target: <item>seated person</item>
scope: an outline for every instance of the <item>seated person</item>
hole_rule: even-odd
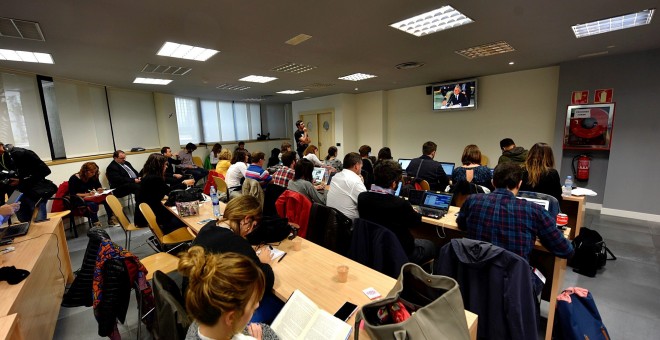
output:
[[[280,149],[274,147],[271,151],[271,155],[267,163],[267,168],[276,167],[276,166],[281,165],[281,160],[279,156],[280,155],[281,155]]]
[[[318,157],[318,149],[319,148],[314,145],[309,145],[305,150],[303,153],[303,158],[308,160],[313,163],[314,168],[315,167],[320,167],[324,168],[328,171],[331,172],[335,172],[336,170],[331,166],[327,165],[320,161]]]
[[[228,170],[231,165],[232,155],[231,151],[228,149],[222,149],[218,156],[218,162],[215,168],[217,173],[225,180],[226,176]]]
[[[99,180],[99,169],[97,164],[93,162],[86,162],[81,167],[80,171],[69,178],[69,195],[74,195],[82,198],[82,202],[75,200],[72,201],[73,204],[79,203],[84,204],[88,207],[89,217],[95,227],[101,227],[102,225],[98,218],[99,203],[91,200],[93,198],[104,190]],[[108,225],[117,225],[119,223],[113,213],[106,201],[103,199],[102,204],[104,205],[106,213],[108,217]]]
[[[342,163],[337,157],[338,148],[334,146],[331,146],[328,150],[328,154],[323,162],[325,166],[332,167],[337,171],[342,171]]]
[[[213,253],[224,253],[231,252],[244,255],[264,273],[266,294],[264,298],[269,300],[259,308],[258,315],[259,319],[254,321],[271,322],[283,304],[272,294],[274,280],[274,274],[270,264],[270,251],[268,247],[261,247],[256,252],[245,237],[254,230],[261,218],[261,204],[255,197],[248,195],[243,195],[232,200],[228,203],[220,220],[209,222],[201,228],[193,244],[204,247],[206,251]],[[277,311],[272,309],[278,305]]]
[[[392,154],[391,153],[391,149],[388,147],[384,147],[380,149],[378,153],[377,160],[374,164],[374,166],[383,160],[393,160]]]
[[[118,150],[113,153],[113,160],[106,169],[106,174],[111,188],[115,189],[112,194],[119,198],[126,196],[130,194],[135,194],[138,190],[141,179],[138,175],[138,171],[134,169],[130,163],[126,159],[126,155],[122,150]]]
[[[20,208],[21,203],[19,202],[12,203],[8,204],[3,204],[0,208],[0,224],[2,224],[6,221],[7,221],[9,217],[17,212]]]
[[[273,175],[273,184],[281,186],[287,189],[289,181],[293,179],[295,174],[294,167],[296,163],[297,153],[290,151],[285,151],[282,156],[282,160],[283,166],[277,171]]]
[[[167,186],[164,175],[168,163],[166,157],[160,154],[151,154],[148,158],[143,168],[144,177],[139,190],[136,195],[136,206],[142,203],[147,203],[154,213],[157,222],[160,226],[164,234],[168,234],[179,228],[185,228],[186,224],[182,221],[166,207],[161,203],[165,196],[169,194],[171,190],[178,189],[185,189],[186,187],[194,184],[194,179],[189,179],[185,180],[181,183],[174,186]],[[140,209],[136,209],[134,216],[135,225],[139,227],[148,227],[148,224]]]
[[[325,184],[320,184],[315,186],[312,182],[313,180],[312,175],[314,166],[310,160],[304,159],[296,163],[294,170],[295,170],[294,179],[288,182],[288,189],[297,192],[306,196],[313,202],[325,205],[326,201],[326,196],[325,192],[319,194],[319,190],[325,189]]]
[[[495,168],[493,180],[495,190],[489,194],[474,194],[469,196],[463,204],[456,220],[459,228],[466,231],[468,238],[485,241],[508,250],[524,258],[528,259],[538,237],[544,247],[558,257],[567,258],[573,256],[573,247],[556,226],[556,220],[552,218],[549,212],[537,204],[516,198],[522,183],[522,169],[518,165],[511,163],[502,163]]]
[[[370,190],[358,195],[358,205],[359,217],[378,224],[390,230],[396,235],[408,257],[409,261],[419,264],[423,264],[436,256],[435,244],[431,241],[423,239],[415,239],[408,228],[421,225],[422,216],[415,211],[410,203],[404,199],[394,195],[395,190],[402,177],[402,169],[397,162],[390,160],[383,160],[374,169],[375,183]]]
[[[523,173],[522,184],[520,190],[525,191],[530,191],[547,194],[556,198],[560,204],[562,201],[562,186],[560,180],[559,174],[554,167],[554,158],[552,149],[547,143],[536,143],[529,151],[528,155],[523,165]]]
[[[430,189],[433,191],[444,191],[449,183],[449,180],[440,163],[433,160],[436,154],[437,146],[435,142],[429,141],[423,144],[423,155],[418,158],[412,159],[406,170],[407,175],[413,177],[425,180],[429,183]]]
[[[181,161],[173,158],[172,155],[171,148],[166,146],[161,149],[160,153],[167,158],[168,163],[165,174],[165,179],[168,185],[173,185],[180,184],[184,179],[182,174],[175,171],[174,166],[181,164]]]
[[[452,175],[452,179],[453,183],[457,183],[461,181],[465,181],[486,187],[490,190],[493,189],[491,184],[492,176],[489,168],[481,165],[481,153],[477,145],[471,144],[465,147],[463,154],[461,158],[462,166],[455,168]]]
[[[523,164],[527,157],[528,151],[522,147],[516,146],[515,142],[510,138],[505,138],[500,141],[500,147],[502,151],[502,155],[498,158],[498,164],[509,162],[513,162],[516,164]]]
[[[245,148],[245,142],[243,141],[239,141],[236,148],[234,152],[238,151],[239,150],[243,151],[247,154],[249,155],[250,154],[248,150],[246,149]]]
[[[262,152],[256,152],[251,155],[251,164],[247,168],[245,174],[245,178],[253,179],[259,183],[262,189],[265,189],[267,185],[272,179],[268,171],[263,168],[265,161],[265,154]]]
[[[462,93],[460,85],[456,85],[454,88],[453,92],[450,96],[447,101],[447,107],[456,106],[466,106],[469,104],[466,95]]]
[[[196,144],[191,143],[187,143],[184,149],[179,152],[178,157],[181,162],[179,166],[184,174],[192,175],[195,181],[195,183],[201,179],[207,178],[208,174],[208,170],[201,168],[194,164],[192,157],[193,157],[193,153],[197,148]]]
[[[181,274],[188,279],[189,283],[185,296],[186,304],[186,309],[193,322],[189,328],[185,339],[232,339],[237,340],[260,339],[277,339],[276,335],[269,326],[255,323],[248,323],[253,314],[258,307],[260,301],[266,290],[263,272],[246,256],[235,253],[212,254],[206,252],[202,247],[193,247],[179,255],[180,259],[178,269]]]
[[[209,155],[209,161],[211,168],[211,169],[215,169],[219,160],[219,155],[222,149],[222,148],[221,144],[217,143],[215,143]]]
[[[231,162],[231,166],[228,168],[225,179],[230,195],[230,199],[237,196],[241,195],[242,191],[242,183],[246,172],[248,167],[247,163],[248,159],[248,154],[243,150],[237,150],[234,154]]]
[[[344,157],[343,166],[343,170],[333,177],[330,185],[331,189],[327,194],[327,206],[335,208],[344,214],[348,218],[354,219],[359,217],[358,206],[357,208],[359,194],[367,190],[360,175],[362,167],[362,159],[358,153],[353,152],[348,154]]]

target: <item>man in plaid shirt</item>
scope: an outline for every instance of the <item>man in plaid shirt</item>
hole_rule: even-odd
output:
[[[497,166],[494,171],[493,182],[496,190],[489,194],[478,194],[470,195],[462,206],[456,221],[460,229],[466,230],[468,238],[485,241],[508,250],[528,260],[529,255],[533,248],[537,237],[540,239],[542,245],[557,257],[568,258],[572,256],[574,252],[572,245],[563,235],[560,229],[556,228],[556,222],[547,211],[537,204],[516,197],[522,182],[522,170],[519,165],[511,163],[505,163]]]
[[[296,153],[292,151],[287,151],[282,154],[282,162],[283,166],[277,171],[273,175],[273,184],[281,186],[287,189],[289,180],[294,179],[295,172],[293,169],[295,165],[296,161]]]

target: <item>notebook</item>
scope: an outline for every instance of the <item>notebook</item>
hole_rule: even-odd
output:
[[[455,163],[445,162],[440,162],[446,175],[451,177],[452,176],[455,165]]]
[[[36,219],[39,213],[38,207],[40,203],[41,199],[39,199],[35,205],[33,212],[32,217],[30,221],[10,225],[0,230],[0,239],[7,239],[22,236],[27,234],[31,225]]]
[[[316,184],[323,182],[326,170],[325,168],[317,167],[315,167],[312,173],[313,183]]]
[[[438,219],[442,218],[448,212],[451,201],[453,195],[450,193],[435,192],[431,192],[427,191],[424,195],[423,201],[419,208],[422,215],[428,217]]]

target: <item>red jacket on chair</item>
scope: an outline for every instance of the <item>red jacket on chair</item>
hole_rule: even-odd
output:
[[[277,212],[280,217],[287,218],[289,222],[294,223],[300,226],[298,233],[299,237],[306,238],[306,236],[309,220],[312,204],[310,200],[304,195],[291,190],[287,190],[279,196],[280,197],[276,200],[275,205]]]

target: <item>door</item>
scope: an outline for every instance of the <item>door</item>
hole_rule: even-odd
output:
[[[319,153],[319,157],[323,158],[327,155],[327,151],[329,147],[334,145],[334,123],[333,116],[331,112],[321,113],[318,116],[318,127]]]

